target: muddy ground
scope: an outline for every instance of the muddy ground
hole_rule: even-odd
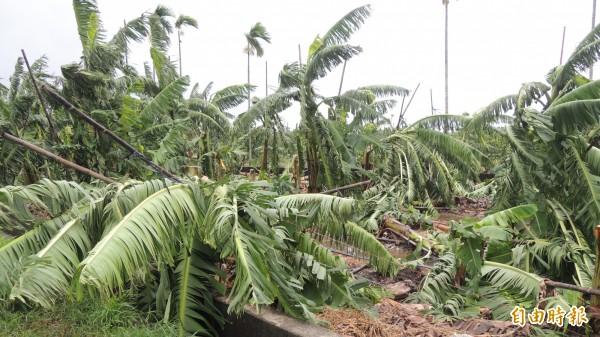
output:
[[[433,323],[432,318],[421,312],[427,309],[426,305],[403,303],[410,293],[417,291],[420,283],[430,270],[426,267],[421,267],[414,269],[404,269],[394,278],[384,277],[370,268],[365,268],[356,273],[357,277],[367,279],[373,284],[382,286],[395,295],[395,298],[387,298],[375,306],[377,312],[375,316],[353,309],[336,310],[327,308],[323,313],[318,315],[320,319],[328,321],[331,329],[344,336],[357,337],[389,337],[404,336],[427,337],[450,336],[460,337],[525,336],[529,334],[528,329],[512,325],[508,322],[488,320],[481,318],[477,318],[456,322],[452,324],[445,322]],[[463,218],[482,219],[490,201],[486,199],[478,200],[461,198],[456,200],[456,207],[438,207],[439,215],[432,221],[434,225],[447,226],[450,220],[459,220]],[[392,233],[385,233],[382,238],[388,238],[387,242],[383,242],[394,257],[404,257],[413,252],[414,247],[405,240],[395,240]],[[342,255],[350,267],[355,270],[365,266],[369,260],[360,256],[350,256]],[[425,236],[425,231],[415,230]],[[400,244],[392,243],[393,239]]]

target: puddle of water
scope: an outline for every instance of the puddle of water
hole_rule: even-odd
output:
[[[466,217],[470,217],[468,215],[464,215],[453,213],[439,213],[438,217],[435,220],[435,221],[440,222],[447,222],[451,220],[459,221],[464,218]]]
[[[396,258],[404,258],[413,252],[412,247],[413,246],[409,247],[403,244],[399,244],[401,245],[386,245],[386,247],[389,253]]]

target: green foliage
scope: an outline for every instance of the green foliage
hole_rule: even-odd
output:
[[[148,337],[177,336],[177,325],[170,323],[164,323],[156,322],[151,315],[135,308],[129,298],[123,297],[114,297],[104,301],[88,299],[78,302],[59,302],[50,311],[36,308],[20,309],[9,311],[0,307],[0,335],[9,337],[26,335],[38,337],[51,336],[113,336]]]
[[[88,189],[73,183],[63,185],[48,181],[38,186],[27,186],[24,191],[34,190],[39,194],[16,193],[37,201],[47,210],[56,200],[48,196],[66,195],[70,189],[78,192],[72,208],[58,209],[56,217],[45,222],[0,248],[0,261],[3,272],[0,276],[0,296],[6,305],[40,305],[50,310],[60,299],[99,295],[103,300],[126,290],[140,293],[144,303],[166,321],[172,318],[177,320],[180,334],[217,335],[225,321],[212,302],[213,291],[224,294],[226,290],[222,282],[226,275],[214,265],[227,258],[235,258],[235,280],[229,292],[230,304],[228,311],[239,314],[246,304],[269,305],[276,302],[286,313],[316,322],[313,312],[325,304],[363,306],[373,295],[366,282],[353,279],[343,260],[334,257],[311,237],[301,232],[306,229],[340,240],[347,238],[348,242],[372,256],[371,264],[383,274],[396,274],[400,265],[372,235],[349,220],[355,200],[316,194],[278,196],[265,181],[234,180],[225,184],[189,182],[166,186],[160,181],[111,185],[98,189]],[[106,312],[98,318],[108,325],[119,325],[121,318],[112,316],[122,310],[118,304],[110,302]]]

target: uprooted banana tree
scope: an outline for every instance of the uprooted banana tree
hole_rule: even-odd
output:
[[[179,184],[166,184],[159,180],[140,182],[133,181],[103,186],[78,185],[72,182],[43,180],[33,186],[0,188],[0,230],[12,229],[12,233],[24,233],[0,248],[0,298],[5,306],[38,305],[49,308],[57,301],[68,299],[75,300],[87,295],[107,296],[127,289],[136,291],[141,301],[167,319],[175,319],[179,324],[180,335],[189,334],[217,336],[225,320],[213,304],[212,293],[226,294],[224,282],[226,276],[215,264],[226,259],[235,261],[235,278],[229,293],[229,312],[238,313],[248,304],[258,306],[277,304],[279,308],[293,316],[315,321],[313,312],[323,305],[360,305],[360,299],[375,296],[366,281],[354,280],[342,259],[335,256],[311,236],[308,230],[340,240],[344,237],[350,244],[373,255],[371,263],[380,273],[394,275],[401,266],[373,236],[349,219],[356,200],[317,194],[279,196],[263,181],[237,180],[221,185],[207,181],[189,181]]]

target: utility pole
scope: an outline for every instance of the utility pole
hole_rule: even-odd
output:
[[[596,0],[593,0],[593,5],[592,22],[592,30],[595,26],[596,10]],[[593,63],[589,70],[589,79],[592,80],[593,80]]]
[[[442,0],[445,7],[445,114],[449,114],[448,82],[448,8],[449,0]]]

